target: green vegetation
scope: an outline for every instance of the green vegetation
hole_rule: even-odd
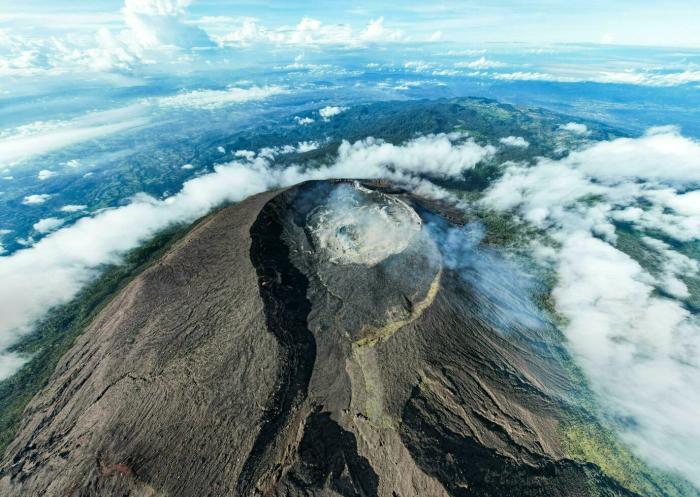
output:
[[[645,496],[662,497],[680,497],[694,495],[698,495],[695,489],[689,483],[684,481],[679,477],[650,469],[646,464],[633,454],[619,439],[615,432],[603,426],[594,418],[585,416],[581,410],[572,415],[562,423],[562,443],[569,457],[579,461],[592,463],[599,467],[605,474],[615,479],[622,485],[630,490]]]
[[[32,357],[16,374],[0,383],[0,454],[4,451],[16,432],[24,409],[33,396],[46,385],[60,359],[95,316],[113,297],[122,288],[149,265],[160,257],[172,244],[191,228],[178,226],[161,233],[145,244],[126,255],[122,264],[107,267],[98,279],[84,289],[70,302],[52,309],[48,314],[36,327],[32,334],[26,337],[11,350]]]

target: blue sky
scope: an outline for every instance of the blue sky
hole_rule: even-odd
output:
[[[359,29],[372,19],[383,17],[387,27],[403,30],[407,39],[420,42],[440,32],[445,40],[466,43],[503,42],[550,43],[606,43],[690,47],[700,47],[700,5],[692,0],[652,1],[648,0],[588,1],[516,0],[493,2],[484,0],[428,2],[407,1],[399,2],[364,2],[338,1],[329,6],[329,2],[289,1],[242,1],[206,0],[182,2],[174,0],[165,3],[181,4],[188,22],[194,22],[203,17],[220,16],[232,18],[251,17],[270,29],[295,25],[305,16],[330,24],[348,24]],[[5,0],[0,7],[0,29],[29,33],[89,30],[99,26],[118,27],[123,21],[120,11],[124,3],[118,0],[100,1],[75,0],[70,2]]]

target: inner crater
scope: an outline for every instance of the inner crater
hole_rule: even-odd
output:
[[[337,344],[338,334],[356,345],[371,345],[386,340],[401,328],[418,318],[431,302],[438,289],[442,264],[441,254],[415,207],[415,197],[404,191],[375,183],[343,180],[335,182],[310,182],[289,193],[289,206],[283,209],[286,213],[285,239],[290,248],[291,261],[309,278],[308,298],[312,305],[309,323],[321,348],[326,338]]]
[[[338,264],[358,264],[373,266],[393,255],[401,253],[414,241],[421,230],[421,219],[412,208],[399,198],[366,188],[357,183],[352,184],[346,183],[337,186],[328,196],[323,203],[309,213],[307,224],[317,251],[325,255],[330,262]]]

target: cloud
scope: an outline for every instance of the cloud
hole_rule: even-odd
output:
[[[478,59],[473,61],[467,62],[458,62],[454,63],[454,66],[460,68],[483,69],[502,67],[506,65],[504,63],[487,59],[483,56]]]
[[[601,83],[627,84],[657,87],[672,87],[700,82],[700,70],[685,70],[674,72],[637,72],[633,71],[615,72],[601,72],[594,80]]]
[[[315,122],[315,120],[309,117],[305,117],[295,116],[294,119],[297,124],[302,125],[302,126],[311,124]]]
[[[500,139],[499,142],[504,145],[512,147],[521,148],[529,148],[529,142],[522,137],[509,136]]]
[[[235,157],[246,160],[250,162],[254,162],[256,158],[259,159],[272,160],[279,155],[296,153],[301,154],[315,150],[321,145],[315,141],[301,141],[303,142],[298,142],[296,146],[292,145],[285,145],[281,147],[265,147],[260,149],[257,153],[250,150],[236,150],[233,155]]]
[[[249,150],[238,150],[234,153],[234,157],[240,158],[244,158],[250,161],[253,161],[257,155],[256,152]]]
[[[127,107],[104,111],[89,113],[75,119],[63,121],[39,121],[12,129],[4,130],[0,134],[0,159],[5,166],[9,166],[30,158],[38,156],[80,143],[147,125],[148,120],[143,113],[143,107],[139,105],[133,105]],[[50,171],[45,170],[39,173],[42,180],[51,176]]]
[[[38,232],[43,234],[48,233],[55,230],[61,226],[66,222],[61,219],[53,217],[48,218],[44,218],[33,224],[33,229]]]
[[[352,170],[360,172],[373,168],[379,170],[383,167],[389,166],[408,173],[429,175],[435,177],[457,177],[495,153],[495,148],[491,146],[481,146],[461,133],[422,136],[412,140],[403,145],[395,145],[371,138],[352,143],[344,141],[339,148],[336,166],[348,169],[348,177],[355,177]]]
[[[329,121],[333,117],[343,112],[348,109],[346,107],[334,106],[327,106],[319,109],[319,114],[324,121]]]
[[[610,420],[628,420],[617,426],[623,435],[651,464],[681,473],[696,484],[700,484],[696,469],[700,464],[700,402],[700,321],[688,311],[685,301],[691,294],[683,278],[698,276],[698,263],[659,237],[662,233],[680,243],[700,240],[700,142],[681,136],[676,128],[653,129],[637,139],[625,138],[589,144],[560,160],[541,159],[534,167],[512,164],[486,194],[482,202],[489,207],[514,212],[524,220],[548,231],[556,245],[532,250],[557,271],[557,283],[553,294],[557,311],[567,320],[564,329],[570,350],[587,375]],[[618,247],[617,221],[624,221],[640,232],[640,250],[654,263],[644,267]]]
[[[298,153],[304,153],[309,152],[315,150],[319,148],[319,143],[314,141],[302,141],[304,142],[299,142],[295,150]]]
[[[352,40],[352,29],[349,25],[337,24],[327,25],[316,19],[305,17],[293,29],[279,30],[271,34],[269,40],[279,44],[304,45],[349,44]]]
[[[145,15],[176,16],[184,14],[187,8],[192,2],[192,0],[125,0],[124,10],[135,13]]]
[[[57,121],[39,121],[15,128],[0,131],[0,166],[11,166],[32,158],[74,145],[147,126],[151,121],[147,113],[151,106],[166,108],[185,108],[211,110],[238,103],[263,100],[272,96],[285,93],[289,90],[279,86],[272,85],[261,87],[253,86],[248,88],[230,87],[225,90],[196,90],[165,97],[144,99],[130,106],[103,111],[89,113],[71,120]],[[43,170],[38,173],[38,179],[45,180],[58,173],[48,170]],[[65,164],[70,167],[79,167],[79,161],[71,160]]]
[[[245,18],[239,21],[239,25],[222,35],[214,36],[214,38],[221,46],[231,46],[238,47],[247,46],[251,44],[267,40],[267,30],[259,26],[256,20],[252,18]]]
[[[271,86],[259,87],[255,86],[248,88],[230,87],[225,90],[197,90],[181,93],[173,96],[165,97],[161,97],[155,100],[159,106],[169,108],[193,108],[209,110],[217,109],[232,104],[253,101],[263,100],[272,96],[287,93],[286,89],[280,86],[273,85]]]
[[[207,47],[215,45],[204,30],[198,27],[184,22],[186,7],[192,2],[180,0],[126,0],[122,10],[128,30],[129,41],[141,48],[149,49],[167,47],[188,48]]]
[[[482,224],[475,222],[460,226],[450,224],[440,217],[427,218],[426,225],[432,239],[436,241],[442,253],[442,264],[456,272],[472,289],[471,298],[475,299],[475,317],[504,334],[521,333],[525,330],[540,330],[550,326],[542,312],[533,300],[535,279],[517,266],[508,256],[506,252],[489,244],[483,243],[486,232]]]
[[[51,196],[50,194],[33,194],[31,195],[25,196],[22,203],[26,205],[34,205],[41,204],[47,201]]]
[[[560,126],[560,129],[577,135],[586,135],[590,133],[586,125],[584,124],[573,122],[569,122],[564,125]]]
[[[11,232],[11,230],[4,229],[0,229],[0,239]],[[7,251],[6,250],[0,241],[0,255]],[[0,369],[2,368],[2,358],[0,354]],[[1,376],[2,378],[1,372],[0,370],[0,378]]]
[[[700,143],[683,137],[676,128],[655,128],[639,139],[623,138],[608,142],[601,142],[595,146],[570,154],[568,161],[578,165],[589,175],[610,180],[618,178],[630,179],[639,178],[643,179],[686,183],[700,181]],[[580,134],[585,130],[585,126],[576,132]],[[635,161],[629,161],[630,157],[634,157]]]
[[[179,194],[164,200],[157,200],[143,195],[135,197],[130,205],[103,211],[95,216],[82,218],[72,225],[48,235],[31,247],[0,258],[0,278],[4,282],[0,289],[0,351],[5,351],[20,335],[29,331],[32,323],[50,308],[71,299],[80,288],[93,278],[102,264],[119,261],[119,256],[173,222],[194,220],[222,202],[240,200],[246,196],[266,189],[273,185],[273,180],[262,173],[264,167],[257,165],[246,167],[219,167],[216,172],[186,182]],[[0,369],[6,372],[11,371],[10,366],[19,364],[21,358],[5,353]],[[13,361],[8,365],[7,358]]]
[[[0,36],[0,42],[5,45],[4,56],[0,56],[0,75],[29,76],[46,73],[53,74],[80,71],[128,71],[141,64],[153,63],[154,59],[160,60],[175,57],[183,50],[212,47],[216,45],[200,27],[187,22],[186,7],[191,3],[178,0],[126,0],[121,11],[122,27],[114,28],[111,23],[88,33],[72,31],[64,36],[29,37],[25,36]]]
[[[698,445],[700,434],[695,420],[700,413],[697,351],[700,344],[698,323],[680,303],[674,300],[656,297],[648,274],[633,259],[599,239],[584,235],[574,235],[567,239],[561,251],[558,269],[559,281],[554,294],[558,309],[569,319],[566,334],[576,358],[590,377],[612,414],[633,421],[622,433],[653,463],[683,474],[696,484],[700,484],[696,469],[700,460]]]
[[[434,68],[435,64],[419,60],[412,60],[404,63],[404,68],[411,71],[416,72],[425,72],[429,71]]]
[[[0,378],[11,373],[22,364],[23,358],[7,352],[7,348],[32,329],[32,324],[52,307],[68,301],[86,284],[92,280],[104,264],[119,262],[121,256],[167,226],[177,222],[191,222],[222,203],[239,201],[248,196],[275,187],[295,184],[306,179],[347,178],[389,178],[409,185],[418,192],[445,197],[445,192],[417,175],[424,174],[439,177],[457,176],[494,152],[493,147],[482,147],[462,134],[421,136],[402,145],[393,145],[374,138],[352,143],[342,142],[336,160],[330,165],[316,169],[293,166],[285,168],[274,167],[271,159],[277,151],[262,150],[255,154],[241,154],[242,160],[216,166],[214,172],[197,177],[185,182],[180,192],[165,199],[156,199],[143,194],[135,196],[128,205],[101,211],[91,216],[85,216],[71,225],[49,234],[28,248],[0,257],[0,340]],[[303,142],[292,148],[298,150],[307,149],[310,145]]]
[[[221,46],[247,46],[258,43],[271,44],[279,46],[338,46],[359,47],[379,43],[396,42],[404,40],[404,36],[401,30],[384,27],[384,17],[370,20],[364,29],[358,31],[346,24],[326,24],[317,19],[304,17],[294,26],[284,26],[277,28],[270,28],[259,25],[257,20],[250,18],[244,18],[240,20],[237,26],[226,33],[214,37]]]
[[[468,63],[454,63],[458,67],[468,67],[479,70],[472,72],[468,76],[507,81],[542,81],[564,83],[571,83],[592,82],[606,84],[619,84],[658,87],[670,87],[694,84],[700,81],[700,71],[693,69],[688,69],[680,71],[659,70],[655,71],[640,71],[631,69],[626,71],[606,71],[588,70],[582,73],[580,68],[572,68],[558,67],[550,72],[541,71],[518,71],[508,72],[488,71],[484,69],[501,67],[496,65],[487,65],[488,61],[484,59],[484,65],[479,65],[477,60],[473,66]]]
[[[415,239],[421,234],[421,223],[418,215],[404,203],[388,201],[379,205],[367,205],[366,200],[367,191],[360,187],[348,184],[340,184],[332,191],[322,206],[314,210],[308,223],[309,231],[317,246],[325,251],[330,261],[342,264],[352,264],[375,265],[390,256],[402,252]],[[352,237],[344,234],[348,232],[352,232]]]
[[[600,40],[600,44],[614,44],[615,42],[616,36],[612,33],[605,33],[601,36]]]
[[[318,149],[320,145],[315,141],[300,141],[296,146],[290,145],[286,145],[278,147],[265,147],[260,149],[257,153],[250,150],[238,150],[234,153],[234,157],[244,159],[252,163],[256,158],[259,159],[272,160],[281,154],[300,153],[306,153]]]
[[[53,171],[45,169],[41,170],[40,170],[37,176],[38,179],[43,181],[57,175],[57,173]]]
[[[400,30],[394,29],[389,29],[384,26],[384,17],[380,17],[370,21],[365,29],[359,35],[359,41],[362,43],[377,43],[391,41],[398,41],[403,38],[403,34]]]
[[[478,77],[482,77],[499,80],[510,81],[537,81],[568,82],[572,83],[575,82],[585,81],[585,79],[580,79],[569,75],[553,74],[541,72],[526,71],[504,72],[497,72],[477,71],[469,74],[471,76]]]
[[[439,30],[435,31],[429,36],[428,41],[431,42],[436,42],[442,40],[444,36],[443,32]]]
[[[395,90],[400,91],[404,91],[409,90],[412,88],[420,87],[426,83],[425,81],[402,81],[396,85],[392,87]],[[433,71],[433,74],[435,74],[440,71]]]
[[[685,299],[690,297],[690,293],[685,282],[680,278],[687,277],[693,277],[698,274],[700,267],[699,262],[673,250],[670,245],[660,240],[649,237],[643,237],[642,242],[659,255],[662,261],[662,266],[660,269],[659,284],[664,291],[673,297],[680,299]]]
[[[61,207],[60,210],[62,212],[72,213],[81,211],[86,209],[88,205],[76,204],[69,204]]]

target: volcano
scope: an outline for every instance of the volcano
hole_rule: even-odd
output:
[[[636,496],[593,465],[568,458],[559,437],[569,383],[546,322],[517,299],[501,299],[498,291],[508,292],[508,281],[479,272],[469,253],[481,251],[480,242],[461,244],[466,259],[455,262],[454,235],[471,241],[468,220],[449,208],[384,182],[315,181],[256,196],[222,209],[199,222],[164,255],[115,296],[62,359],[47,386],[28,405],[19,430],[2,461],[0,492],[3,496],[134,496],[138,497],[269,496]]]

